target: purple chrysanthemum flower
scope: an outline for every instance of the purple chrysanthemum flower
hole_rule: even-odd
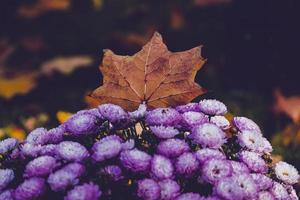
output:
[[[233,178],[234,185],[236,185],[237,189],[241,191],[245,199],[250,199],[254,198],[258,190],[257,191],[257,186],[255,183],[255,182],[249,174],[236,174],[238,175],[234,175]]]
[[[209,159],[213,159],[212,158],[221,160],[222,159],[226,159],[226,157],[223,153],[218,150],[214,149],[205,148],[198,150],[195,153],[196,158],[197,158],[200,163],[201,164],[202,164]]]
[[[158,146],[157,147],[157,153],[165,156],[171,158],[173,158],[177,157],[182,154],[189,151],[190,149],[188,145],[184,140],[176,139],[167,139],[167,140],[160,142]]]
[[[223,115],[227,112],[227,108],[224,103],[221,102],[217,100],[213,99],[203,99],[205,100],[201,100],[199,103],[200,110],[204,113],[210,115]]]
[[[28,178],[29,177],[43,177],[48,175],[58,166],[58,162],[57,164],[56,159],[50,156],[41,156],[37,158],[36,158],[28,163],[25,168],[24,175],[24,177]]]
[[[175,181],[170,179],[166,179],[159,182],[158,183],[160,187],[161,191],[161,199],[164,200],[172,200],[176,198],[180,193],[180,188],[179,184]]]
[[[197,160],[195,155],[192,153],[191,153],[188,152],[183,154],[178,157],[175,164],[176,168],[176,170],[179,174],[186,175],[190,175],[197,171],[199,168],[199,164],[198,160]]]
[[[38,154],[41,155],[46,155],[50,156],[57,157],[56,153],[57,145],[55,144],[47,144],[49,145],[44,145],[40,147],[40,150]]]
[[[65,200],[98,200],[100,197],[102,193],[100,189],[99,190],[99,186],[92,183],[87,184],[87,183],[84,184],[79,186],[73,187],[75,188],[70,191],[69,191],[64,199]]]
[[[250,172],[249,168],[244,163],[236,161],[230,160],[229,163],[230,161],[233,170],[232,172],[233,174],[237,174],[248,173]]]
[[[0,141],[0,154],[4,154],[11,151],[15,148],[16,148],[19,143],[17,139],[13,138],[7,138],[7,139]]]
[[[127,169],[134,172],[144,172],[148,170],[150,166],[150,164],[152,157],[148,154],[145,152],[141,151],[137,149],[134,149],[130,150],[126,150],[120,153],[120,160],[123,166]]]
[[[67,165],[51,174],[50,175],[47,180],[50,186],[53,191],[58,191],[65,190],[67,187],[78,184],[79,181],[78,178],[83,175],[85,171],[85,167],[82,165],[78,163],[71,163]]]
[[[296,190],[292,187],[294,186],[289,185],[285,185],[285,187],[289,195],[290,200],[299,200]]]
[[[174,168],[172,163],[171,160],[163,156],[159,155],[154,155],[151,164],[151,171],[155,178],[160,179],[167,179],[172,177],[173,175]]]
[[[131,118],[134,119],[140,119],[144,118],[147,110],[147,108],[146,104],[140,104],[137,110],[128,113]]]
[[[161,193],[160,187],[157,182],[151,179],[144,179],[140,181],[138,181],[138,183],[137,196],[145,200],[156,200],[160,199]]]
[[[97,120],[104,121],[104,118],[101,113],[100,113],[98,108],[93,108],[91,109],[78,111],[76,114],[90,114],[95,116],[99,119]]]
[[[0,190],[0,200],[15,200],[14,195],[14,190],[13,189],[9,189],[7,190],[6,190],[2,192]]]
[[[110,166],[105,166],[104,168],[100,170],[101,173],[105,175],[110,179],[114,181],[118,181],[123,179],[124,178],[122,170],[119,166],[115,165],[108,165]]]
[[[209,120],[208,116],[200,112],[189,111],[182,114],[182,115],[185,125],[186,123],[187,128],[190,128],[194,126],[203,124],[209,122]]]
[[[275,200],[274,196],[268,191],[262,191],[260,192],[259,192],[257,196],[257,200]]]
[[[268,177],[263,174],[255,173],[254,173],[250,174],[250,175],[256,184],[259,191],[266,190],[273,186],[273,181],[272,179]]]
[[[205,123],[205,124],[200,125],[193,128],[192,132],[191,137],[193,141],[194,142],[201,145],[203,147],[216,148],[220,148],[226,141],[225,137],[226,137],[225,133],[217,126],[214,124],[209,123]]]
[[[200,195],[198,193],[194,193],[191,192],[187,193],[182,194],[175,199],[177,200],[200,200],[202,199]]]
[[[62,141],[63,140],[63,136],[65,132],[65,127],[61,125],[61,126],[56,127],[58,128],[53,128],[49,130],[48,129],[49,140],[48,138],[48,143],[55,144],[56,144]]]
[[[103,161],[107,159],[110,159],[117,156],[120,152],[122,148],[122,146],[120,140],[120,139],[114,137],[108,136],[95,143],[92,148],[92,159],[97,162],[99,162]],[[118,137],[117,135],[116,137]]]
[[[0,191],[4,189],[9,185],[7,184],[10,184],[13,180],[15,176],[14,171],[10,169],[0,169]]]
[[[37,157],[39,154],[42,148],[42,146],[40,145],[35,145],[28,143],[24,143],[26,144],[21,145],[21,153],[23,156],[30,157]]]
[[[219,197],[215,196],[209,196],[205,197],[202,197],[201,200],[221,200]]]
[[[148,112],[147,112],[145,121],[146,121],[147,124],[151,126],[161,125],[168,126],[175,126],[179,124],[182,119],[182,118],[179,112],[172,108],[157,108],[153,110]]]
[[[79,162],[84,160],[88,158],[89,156],[89,154],[87,150],[84,146],[79,143],[71,141],[66,141],[59,143],[57,146],[57,155],[63,159],[69,161],[75,161]]]
[[[222,179],[218,182],[217,183],[214,188],[214,193],[215,193],[219,196],[225,199],[226,200],[236,200],[241,199],[243,198],[243,194],[241,190],[235,185],[233,181],[233,177],[227,177]]]
[[[122,150],[129,150],[134,148],[135,147],[135,143],[134,139],[128,139],[128,140],[121,144],[122,148]]]
[[[226,161],[227,160],[210,159],[203,164],[202,171],[202,178],[206,181],[210,183],[215,183],[219,180],[225,177],[230,176],[232,172],[232,168],[230,162]]]
[[[266,173],[268,169],[268,167],[266,163],[263,158],[262,158],[260,154],[254,152],[248,151],[241,151],[239,155],[241,161],[247,165],[249,169],[253,171],[253,172],[262,173]]]
[[[240,131],[237,137],[238,137],[238,141],[241,146],[252,151],[254,151],[260,153],[269,153],[272,151],[272,147],[266,138],[263,137],[262,134],[254,131],[245,130],[241,132]]]
[[[174,138],[173,137],[179,134],[179,132],[176,128],[169,126],[150,126],[150,128],[154,135],[155,135],[159,138],[164,139]]]
[[[293,166],[285,162],[281,161],[277,163],[276,164],[274,168],[275,172],[275,173],[278,179],[282,180],[284,183],[289,184],[294,184],[298,182],[299,178],[300,177],[298,172],[296,168]]]
[[[112,104],[103,104],[98,107],[98,109],[100,113],[105,119],[109,120],[113,124],[121,122],[128,122],[129,117],[127,113],[127,112],[124,111],[120,106]]]
[[[15,199],[18,200],[31,200],[36,199],[42,196],[46,189],[46,184],[44,179],[42,178],[33,177],[24,181],[24,182],[17,187],[14,193]]]
[[[274,182],[272,188],[271,187],[270,191],[275,198],[276,199],[284,200],[289,199],[289,195],[285,187],[281,184],[277,182]]]
[[[191,111],[198,112],[200,112],[201,111],[198,103],[189,103],[187,104],[178,106],[175,108],[179,113],[183,113]]]
[[[248,118],[244,117],[234,117],[233,119],[233,123],[239,131],[246,131],[244,130],[254,131],[260,133],[261,133],[261,131],[259,127],[255,122]]]
[[[29,133],[25,141],[27,143],[29,143],[35,145],[42,145],[48,143],[49,139],[49,136],[47,130],[44,128],[38,128]]]
[[[225,118],[227,117],[221,116],[214,116],[210,118],[210,122],[216,125],[222,129],[225,130],[230,128],[230,122]]]
[[[85,113],[83,114],[76,114],[74,115],[64,123],[66,132],[73,136],[81,136],[95,133],[96,132],[98,128],[97,123],[98,118],[91,114]]]

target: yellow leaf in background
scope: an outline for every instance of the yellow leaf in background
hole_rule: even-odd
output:
[[[22,5],[18,10],[18,14],[23,17],[32,18],[38,17],[39,16],[49,11],[61,10],[59,11],[68,10],[71,6],[71,0],[38,0],[35,4],[31,5]]]
[[[234,115],[232,113],[228,112],[225,114],[225,118],[230,122],[232,122],[232,121],[234,117]]]
[[[10,137],[15,138],[20,141],[23,141],[25,138],[26,134],[24,130],[18,127],[11,125],[6,127],[5,126],[4,130],[6,134]]]
[[[92,0],[93,4],[93,6],[95,9],[96,10],[100,10],[101,9],[103,4],[103,0]]]
[[[58,57],[48,61],[42,64],[42,68],[41,70],[43,74],[50,75],[56,71],[66,75],[71,74],[74,70],[78,68],[88,67],[95,61],[90,56],[86,56],[80,55],[81,56],[63,57]]]
[[[274,154],[276,155],[271,155],[272,163],[272,165],[274,165],[280,161],[284,160],[282,159],[284,158],[280,155]]]
[[[1,127],[0,132],[0,139],[4,137],[5,136],[5,132]]]
[[[8,77],[0,76],[0,97],[5,97],[3,98],[9,99],[19,94],[25,94],[31,91],[36,85],[36,74],[34,73],[30,74],[21,74],[14,77],[6,78]]]
[[[68,120],[68,119],[74,114],[69,112],[63,111],[58,111],[56,114],[57,119],[61,124]]]

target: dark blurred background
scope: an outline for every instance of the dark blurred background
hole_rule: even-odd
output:
[[[203,56],[209,60],[197,75],[197,82],[210,91],[201,98],[212,97],[223,101],[227,104],[232,115],[242,115],[251,118],[261,126],[265,134],[273,143],[275,147],[274,158],[288,160],[299,167],[300,151],[300,77],[299,63],[300,41],[300,0],[294,0],[184,0],[151,0],[147,1],[137,0],[16,0],[1,0],[0,7],[0,137],[15,137],[22,139],[26,133],[38,126],[53,127],[73,113],[86,107],[85,95],[100,85],[103,80],[98,68],[102,58],[102,50],[108,48],[119,54],[130,55],[139,50],[156,31],[160,32],[171,51],[179,51],[188,49],[201,44],[204,45]],[[282,153],[283,157],[275,156]]]

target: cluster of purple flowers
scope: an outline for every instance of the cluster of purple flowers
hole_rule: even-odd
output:
[[[0,200],[24,200],[47,199],[82,200],[114,199],[175,200],[243,200],[247,199],[256,200],[294,200],[298,199],[293,186],[300,179],[297,169],[288,163],[281,161],[274,165],[270,162],[271,145],[263,135],[256,123],[246,117],[235,117],[230,122],[225,116],[227,109],[223,103],[216,100],[207,99],[196,103],[191,103],[173,108],[163,108],[149,109],[143,104],[135,112],[127,112],[117,105],[105,104],[93,109],[80,111],[59,127],[52,129],[39,128],[31,132],[23,143],[11,138],[0,141],[1,164],[0,169]],[[141,133],[137,131],[137,125],[143,129]]]

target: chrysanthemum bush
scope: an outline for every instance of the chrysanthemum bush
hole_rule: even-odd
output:
[[[11,138],[0,142],[1,165],[0,174],[0,200],[62,199],[67,200],[127,199],[164,200],[215,200],[219,199],[232,200],[271,200],[275,199],[290,200],[298,199],[292,184],[297,184],[299,177],[298,171],[292,166],[282,161],[273,165],[270,155],[272,147],[255,122],[245,117],[234,117],[232,121],[228,121],[225,116],[227,108],[221,101],[208,99],[195,103],[191,103],[173,108],[164,108],[148,109],[143,103],[135,112],[127,112],[117,105],[105,104],[93,109],[80,111],[59,127],[48,130],[39,128],[31,132],[22,144]]]

